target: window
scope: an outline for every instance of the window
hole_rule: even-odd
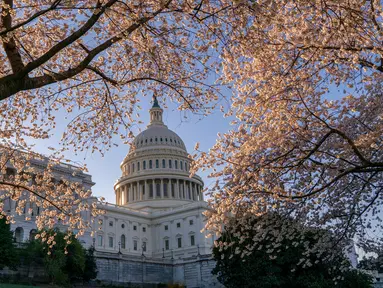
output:
[[[125,224],[121,224],[121,228],[124,229],[125,228]]]
[[[183,162],[182,161],[180,161],[180,169],[183,170]],[[134,169],[133,169],[134,170]],[[134,171],[133,171],[134,172]]]
[[[159,168],[159,161],[160,160],[156,159],[156,168]]]
[[[165,231],[168,231],[168,225],[165,225],[164,227]]]
[[[175,160],[175,169],[178,169],[178,162],[179,161]]]
[[[133,162],[132,167],[132,173],[136,172],[135,171],[135,164]],[[181,167],[181,169],[182,169],[182,168]]]
[[[157,197],[161,197],[160,184],[161,183],[156,183],[156,195]]]
[[[137,171],[140,171],[140,162],[138,162],[137,165]]]
[[[103,236],[102,235],[98,235],[98,246],[102,246],[103,244]]]
[[[142,227],[143,232],[146,232],[146,227]]]
[[[177,241],[178,248],[182,248],[182,239],[183,238],[179,237],[178,236]]]
[[[128,165],[128,174],[130,174],[130,165]]]
[[[169,250],[169,240],[167,239],[165,239],[165,250]]]
[[[193,225],[194,223],[192,219],[190,220],[189,221],[189,225]]]
[[[113,221],[110,221],[109,224],[110,227],[113,227]]]
[[[181,223],[177,223],[177,228],[180,228],[181,227]]]
[[[166,168],[166,162],[164,158],[162,161],[162,168]]]
[[[110,236],[109,239],[109,247],[112,248],[113,248],[113,237]]]
[[[172,166],[172,161],[170,158],[168,162],[168,166],[171,170]]]
[[[137,230],[137,226],[135,224],[133,227],[134,232],[135,231]]]
[[[152,169],[152,160],[149,160],[149,169]]]
[[[193,246],[195,245],[195,236],[194,235],[190,235],[190,245]]]
[[[135,241],[134,239],[133,244],[134,248],[133,246],[134,251],[137,251],[138,247],[138,243],[136,239]]]
[[[146,242],[142,242],[142,251],[145,252],[146,252],[146,246],[147,248]]]
[[[120,241],[122,250],[123,249],[127,248],[126,247],[126,239],[125,235],[121,235],[121,240]]]
[[[17,227],[14,233],[15,235],[15,241],[18,243],[23,242],[23,235],[24,231],[22,227]],[[30,239],[33,240],[35,239]]]
[[[143,170],[146,170],[146,161],[143,161]]]

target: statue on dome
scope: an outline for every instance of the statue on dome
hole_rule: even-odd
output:
[[[153,103],[152,108],[160,108],[157,98],[154,93],[153,95],[153,99],[152,97],[153,101],[152,99]]]

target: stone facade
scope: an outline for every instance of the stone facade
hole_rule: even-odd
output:
[[[95,254],[97,258],[97,266],[99,270],[98,279],[106,283],[116,284],[121,283],[134,283],[138,284],[145,283],[155,284],[162,283],[175,283],[182,284],[189,288],[222,287],[211,273],[216,263],[210,257],[210,255],[196,255],[192,257],[181,259],[152,258],[127,256],[122,254],[115,254],[99,252]]]

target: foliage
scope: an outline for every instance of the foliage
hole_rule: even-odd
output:
[[[96,278],[97,276],[97,266],[96,261],[94,255],[95,248],[92,245],[90,248],[86,250],[85,257],[85,266],[83,275],[83,279],[85,282],[89,282],[91,280]]]
[[[93,254],[92,250],[86,251],[78,240],[74,236],[69,237],[58,230],[42,231],[42,235],[47,234],[51,242],[44,241],[44,242],[38,239],[30,242],[24,252],[25,262],[30,265],[43,265],[46,272],[53,284],[65,285],[83,280],[88,281],[96,277],[96,266]]]
[[[382,251],[379,251],[377,257],[369,256],[371,257],[364,257],[358,264],[358,268],[366,270],[375,270],[379,273],[383,273],[383,256]]]
[[[0,256],[1,254],[0,261],[0,269],[1,271],[4,267],[8,267],[11,269],[16,269],[16,264],[17,266],[18,259],[15,247],[14,246],[13,237],[13,233],[10,229],[10,225],[6,218],[7,217],[0,216]]]
[[[227,287],[249,287],[270,288],[287,287],[306,288],[311,287],[315,288],[336,287],[373,287],[369,276],[353,270],[349,270],[349,262],[345,257],[342,249],[336,246],[326,252],[313,251],[308,255],[304,255],[319,242],[322,246],[327,242],[335,243],[330,234],[324,230],[310,229],[301,225],[290,219],[283,219],[276,215],[264,215],[263,218],[268,218],[268,225],[275,229],[265,230],[263,239],[258,241],[251,254],[240,257],[241,246],[249,246],[254,245],[254,241],[248,240],[241,242],[238,234],[224,233],[217,241],[218,246],[213,249],[214,258],[217,262],[212,274],[217,274],[219,281]],[[271,236],[272,231],[286,229],[280,225],[296,229],[295,235],[280,241],[278,251],[272,251]],[[243,227],[237,225],[236,230],[242,234],[248,232],[257,237],[253,230],[243,231]],[[260,225],[261,221],[254,220],[253,225],[259,229],[264,229]],[[222,245],[226,242],[233,243],[230,247]],[[343,281],[339,276],[345,277]],[[309,261],[302,260],[309,259]]]
[[[344,279],[341,286],[343,288],[369,288],[374,287],[373,284],[373,277],[370,275],[358,270],[354,269],[354,270],[347,271],[344,276]]]
[[[223,79],[231,82],[236,89],[232,97],[232,106],[226,110],[227,115],[233,116],[232,127],[227,133],[219,135],[216,144],[207,152],[198,150],[193,157],[197,160],[194,169],[209,169],[216,183],[209,192],[212,209],[207,213],[208,221],[207,228],[219,234],[228,223],[232,214],[241,219],[271,211],[293,215],[312,226],[326,227],[341,238],[358,240],[366,251],[383,244],[381,236],[371,238],[366,235],[382,229],[381,215],[383,204],[382,182],[383,172],[382,134],[383,130],[383,74],[382,1],[364,1],[360,0],[344,1],[312,1],[302,0],[252,1],[238,1],[237,13],[232,17],[229,41],[223,52]],[[229,18],[221,18],[216,25],[220,27]]]

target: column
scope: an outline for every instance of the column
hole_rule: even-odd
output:
[[[140,192],[138,191],[139,185],[138,187],[139,184],[137,180],[135,187],[136,191],[136,196],[135,194],[134,200],[138,201],[139,199],[140,201]]]
[[[173,182],[171,178],[169,178],[168,181],[168,196],[171,200],[173,198],[172,194],[173,186]]]
[[[187,182],[189,183],[188,187],[189,185],[189,199],[191,200],[195,200],[193,198],[193,194],[192,185],[191,181]]]
[[[183,180],[183,191],[182,195],[183,199],[186,199],[187,198],[186,191],[186,182],[187,181]]]
[[[156,199],[156,183],[154,178],[152,181],[153,195],[153,199]]]
[[[122,204],[125,204],[129,202],[128,193],[128,189],[127,185],[124,185],[123,193],[125,194],[124,200],[125,198],[125,203]]]
[[[164,188],[163,190],[164,183],[163,178],[159,179],[161,180],[160,188],[161,194],[161,199],[164,199]]]
[[[147,180],[144,180],[145,190],[144,200],[147,200],[149,196],[149,192]]]
[[[180,199],[180,194],[179,183],[179,179],[176,179],[175,188],[175,197],[179,199]]]
[[[133,200],[133,191],[132,187],[133,189],[132,184],[131,182],[128,187],[129,195],[129,202],[132,202]]]
[[[194,201],[195,201],[194,188],[194,183],[192,182],[190,182],[191,195],[191,199]]]
[[[137,183],[136,188],[136,196],[137,196],[136,200],[139,200],[137,201],[141,200],[140,186],[139,181],[135,182]]]

